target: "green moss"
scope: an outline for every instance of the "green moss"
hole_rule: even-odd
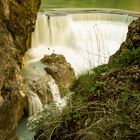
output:
[[[93,75],[98,76],[100,76],[108,70],[108,65],[106,64],[102,64],[104,65],[98,65],[100,66],[93,68],[95,69],[91,69],[93,70],[91,71]]]
[[[100,89],[105,86],[105,82],[99,81],[97,80],[104,74],[105,74],[108,68],[108,65],[101,65],[99,66],[95,68],[94,68],[88,72],[81,75],[78,79],[73,86],[71,90],[75,92],[75,96],[73,100],[78,103],[83,103],[88,100],[88,97],[94,92],[96,94],[101,94]]]

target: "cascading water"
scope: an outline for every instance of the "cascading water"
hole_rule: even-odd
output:
[[[52,99],[59,108],[60,106],[60,108],[66,105],[66,98],[64,98],[62,99],[60,95],[58,86],[55,81],[55,79],[53,79],[51,75],[47,74],[45,70],[44,71],[45,66],[40,62],[36,62],[30,63],[30,60],[23,69],[22,72],[23,77],[24,75],[25,81],[25,92],[27,96],[28,108],[28,115],[31,116],[35,114],[37,112],[42,110],[43,109],[43,105],[40,98],[39,99],[38,93],[40,90],[40,94],[43,96],[44,94],[44,98],[49,98],[45,96],[49,95],[47,94],[48,90],[50,91],[52,95]],[[46,103],[47,105],[47,102]]]
[[[22,72],[27,81],[29,80],[33,81],[37,81],[40,77],[44,77],[47,75],[44,69],[45,65],[40,62],[40,59],[44,57],[44,54],[49,54],[54,53],[63,54],[66,58],[67,61],[71,64],[75,71],[77,75],[84,71],[94,67],[95,66],[108,62],[109,56],[113,54],[119,47],[121,43],[125,40],[128,26],[129,23],[135,19],[133,16],[107,13],[85,13],[81,14],[73,14],[54,16],[47,16],[44,14],[38,14],[35,31],[32,35],[32,46],[26,54],[27,60],[24,68]],[[59,102],[63,102],[60,97],[58,88],[53,80],[52,77],[48,83],[54,100]],[[28,94],[28,99],[30,107],[32,105],[29,109],[35,110],[34,107],[37,101],[41,110],[41,102],[38,96],[35,96]],[[53,96],[56,95],[52,93],[57,91],[57,96]],[[31,111],[32,113],[36,111]],[[35,98],[35,102],[33,101]],[[31,113],[29,114],[35,114]]]
[[[60,109],[64,106],[66,105],[66,98],[61,98],[60,96],[59,89],[56,83],[55,84],[55,80],[51,77],[53,76],[48,76],[50,77],[50,81],[47,83],[49,84],[53,99],[54,102],[56,103],[57,107],[61,108]]]
[[[38,96],[36,95],[38,94],[33,93],[35,92],[30,91],[27,93],[28,101],[29,110],[28,113],[29,111],[29,116],[31,116],[35,114],[36,112],[41,111],[43,107],[41,102]]]

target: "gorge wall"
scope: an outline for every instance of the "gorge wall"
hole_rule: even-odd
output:
[[[14,140],[18,139],[16,133],[16,129],[18,121],[22,114],[22,106],[24,98],[24,95],[22,91],[22,79],[20,75],[20,70],[22,66],[22,57],[26,51],[30,46],[30,35],[31,33],[34,29],[37,12],[39,8],[40,2],[40,0],[1,0],[0,3],[0,140]]]

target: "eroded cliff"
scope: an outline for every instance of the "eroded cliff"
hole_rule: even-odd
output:
[[[34,28],[36,17],[37,12],[39,8],[40,2],[40,0],[1,0],[0,3],[0,140],[13,140],[17,139],[16,131],[17,123],[22,114],[22,106],[24,98],[24,95],[22,91],[22,79],[20,75],[20,69],[22,66],[22,57],[27,49],[30,47],[29,44],[29,37]]]

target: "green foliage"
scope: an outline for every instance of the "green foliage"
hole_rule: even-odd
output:
[[[108,67],[110,69],[115,69],[113,68],[118,69],[120,69],[128,67],[134,65],[140,65],[140,47],[136,48],[135,50],[135,48],[129,49],[128,48],[124,50],[119,54],[114,55],[116,56],[111,57],[109,62]]]
[[[63,120],[66,121],[70,121],[74,119],[80,119],[81,117],[81,116],[79,112],[75,112],[77,113],[68,113],[63,115]]]
[[[117,57],[113,59],[111,65],[110,63],[110,67],[119,67],[117,68],[122,67],[126,67],[133,64],[137,64],[140,65],[140,47],[139,47],[135,49],[133,47],[130,51],[130,49],[127,49],[122,53],[118,56],[115,56]]]
[[[89,92],[94,92],[99,89],[105,86],[105,82],[97,81],[95,84],[90,87]]]
[[[72,108],[69,106],[68,106],[64,108],[62,112],[62,115],[63,121],[70,121],[74,119],[80,119],[81,115],[80,116],[80,112],[76,111],[78,112],[72,112]]]
[[[136,49],[133,48],[132,50],[128,49],[123,53],[121,55],[119,58],[121,64],[122,63],[128,65],[132,64],[133,63],[139,63],[140,57],[140,47],[139,47]]]
[[[78,104],[83,104],[86,100],[87,102],[87,97],[81,95],[77,95],[79,96],[76,96],[76,100]]]
[[[130,96],[129,89],[129,83],[130,85],[131,81],[127,80],[125,84],[125,88],[123,92],[121,93],[123,102],[126,103],[124,102],[128,102]]]
[[[138,79],[135,75],[133,69],[128,71],[128,65],[138,64],[139,66],[140,60],[140,50],[138,47],[137,49],[127,50],[118,57],[114,63],[113,68],[113,73],[108,67],[108,65],[102,65],[95,68],[89,72],[84,74],[80,76],[71,90],[75,93],[72,98],[71,105],[64,109],[60,114],[55,112],[57,112],[55,108],[53,108],[54,112],[49,114],[51,116],[45,117],[43,125],[39,125],[39,127],[44,125],[49,127],[45,127],[55,132],[51,134],[56,138],[54,139],[61,139],[65,140],[78,139],[82,138],[84,139],[108,140],[119,140],[140,139],[140,100],[139,83]],[[54,115],[53,119],[49,119],[47,118]],[[48,124],[47,126],[48,122],[53,122],[53,125]],[[87,139],[82,137],[89,136]],[[131,79],[134,75],[136,78]],[[41,122],[42,118],[38,121]],[[139,72],[137,69],[137,73]],[[46,115],[41,116],[47,116]]]
[[[80,119],[81,117],[80,113],[78,112],[77,112],[73,114],[73,119]]]
[[[68,121],[72,120],[72,118],[70,114],[65,114],[63,117],[64,121]]]
[[[129,92],[128,91],[124,91],[123,93],[122,91],[122,96],[123,102],[128,102],[129,96]]]
[[[106,64],[102,65],[101,65],[95,68],[94,68],[88,72],[81,75],[79,77],[77,81],[74,85],[72,91],[74,88],[75,96],[73,100],[77,103],[75,104],[82,104],[87,101],[88,97],[92,94],[90,93],[93,92],[99,94],[100,94],[100,89],[101,89],[105,86],[105,82],[98,81],[98,78],[104,73],[108,70],[108,65],[104,65]]]
[[[104,65],[98,65],[100,66],[93,68],[95,69],[92,69],[91,73],[96,76],[99,76],[107,71],[108,67],[108,65],[106,64],[102,64]]]
[[[74,139],[79,139],[83,136],[88,135],[93,139],[99,140],[103,139],[110,140],[122,140],[135,139],[139,138],[140,134],[140,104],[140,93],[131,87],[134,84],[132,80],[130,75],[133,75],[133,72],[129,71],[130,73],[128,74],[128,70],[123,68],[124,77],[121,69],[117,69],[117,74],[120,70],[119,76],[117,75],[115,80],[115,74],[110,73],[106,76],[111,76],[111,77],[107,77],[106,81],[102,80],[105,78],[99,77],[106,71],[102,71],[100,76],[100,72],[95,74],[95,72],[88,74],[83,75],[79,79],[77,86],[75,86],[74,91],[75,93],[73,99],[73,109],[69,112],[63,114],[66,126],[64,127],[66,130],[61,129],[61,135],[66,135],[61,138],[67,137],[65,138],[69,140]],[[109,81],[113,75],[114,77],[111,83]],[[125,79],[127,73],[129,78]],[[65,133],[66,131],[70,134]],[[77,132],[77,134],[74,133]],[[89,138],[84,138],[87,139]]]
[[[73,99],[73,103],[74,102],[77,104],[81,104],[86,101],[88,96],[89,92],[88,92],[91,87],[91,84],[95,83],[93,82],[94,80],[94,76],[89,74],[90,73],[86,73],[86,74],[81,75],[74,85],[72,89],[73,91],[74,89],[75,95]]]

